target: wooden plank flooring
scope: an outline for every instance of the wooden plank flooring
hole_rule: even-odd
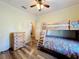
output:
[[[56,59],[56,58],[52,56],[38,50],[33,50],[35,49],[28,50],[28,49],[24,47],[25,48],[18,49],[20,50],[12,51],[8,51],[1,53],[0,54],[0,59]]]

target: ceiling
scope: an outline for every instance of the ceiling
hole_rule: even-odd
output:
[[[32,8],[28,7],[33,4],[34,4],[34,0],[0,0],[1,1],[5,2],[13,6],[22,10],[26,12],[27,10],[27,12],[32,14],[35,15],[40,15],[53,11],[59,10],[64,8],[69,7],[76,4],[79,4],[79,0],[45,0],[48,5],[49,3],[50,7],[51,8],[45,8],[44,6],[44,10],[43,8],[41,12],[40,13],[36,7]],[[21,7],[24,6],[25,6],[25,9]]]

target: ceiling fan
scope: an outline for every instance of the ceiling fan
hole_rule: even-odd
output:
[[[40,12],[43,7],[49,8],[50,7],[48,4],[44,4],[43,1],[45,0],[35,0],[36,2],[36,4],[29,6],[32,8],[36,6],[37,6],[37,7]]]

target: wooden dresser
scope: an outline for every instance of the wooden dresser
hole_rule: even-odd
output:
[[[13,32],[15,33],[11,33],[10,36],[10,43],[12,50],[16,50],[24,46],[25,46],[25,32]]]

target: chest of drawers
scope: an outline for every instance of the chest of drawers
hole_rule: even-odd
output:
[[[15,33],[11,33],[10,38],[10,43],[12,44],[10,44],[12,49],[15,50],[16,50],[24,46],[25,46],[25,32],[13,32]]]

